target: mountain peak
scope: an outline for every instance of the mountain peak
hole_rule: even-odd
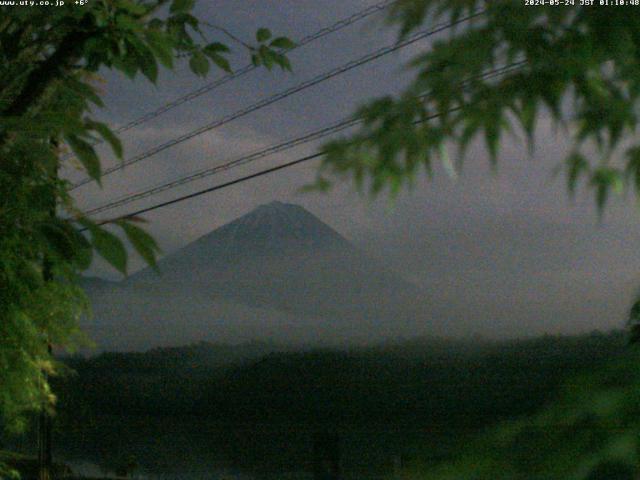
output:
[[[275,200],[270,202],[266,204],[264,204],[256,208],[263,208],[267,207],[274,208],[295,207],[298,205],[283,202]]]
[[[297,255],[314,256],[329,251],[351,252],[354,248],[345,238],[302,206],[278,201],[274,201],[257,207],[248,213],[199,238],[190,244],[160,260],[159,264],[160,270],[166,273],[183,269],[186,271],[201,272],[196,275],[208,275],[208,271],[218,272],[233,264],[251,261],[261,257],[290,258]],[[129,282],[144,278],[152,280],[157,277],[155,272],[148,268],[130,277]]]
[[[280,249],[284,247],[288,248],[293,244],[308,246],[322,246],[343,244],[349,244],[341,235],[300,205],[278,201],[274,201],[259,206],[245,215],[218,229],[213,232],[217,237],[224,237],[235,244],[243,244],[250,243],[255,246],[270,249]]]
[[[282,212],[304,211],[309,213],[306,209],[296,204],[289,203],[285,203],[280,201],[273,201],[268,203],[260,205],[246,215],[250,215],[255,212],[257,213]]]

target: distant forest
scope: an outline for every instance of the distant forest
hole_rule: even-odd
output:
[[[259,479],[280,479],[285,471],[308,471],[314,436],[325,430],[341,434],[345,478],[372,478],[392,470],[400,457],[404,465],[432,465],[457,458],[466,443],[487,427],[537,411],[559,395],[559,386],[610,361],[630,348],[624,331],[573,336],[547,336],[518,340],[490,341],[481,340],[455,341],[428,338],[393,342],[371,347],[294,349],[266,343],[251,343],[235,346],[207,343],[171,348],[158,348],[142,353],[104,353],[88,358],[77,356],[63,359],[74,372],[54,380],[59,400],[54,436],[57,458],[92,462],[107,471],[133,457],[144,472],[162,474],[173,471],[178,475],[200,468],[193,478],[209,474],[212,465],[253,473]],[[29,436],[14,446],[27,453],[35,444],[35,438]]]
[[[544,336],[532,339],[505,341],[454,341],[423,339],[393,343],[368,348],[289,350],[264,343],[253,343],[236,346],[203,343],[177,348],[161,348],[142,353],[103,353],[92,358],[72,357],[65,361],[76,372],[56,381],[61,418],[70,422],[85,422],[98,415],[199,416],[230,423],[299,422],[314,424],[351,425],[377,423],[417,423],[436,428],[457,426],[474,429],[508,418],[532,412],[553,397],[559,383],[581,372],[590,370],[628,348],[624,332],[595,333],[577,336]]]

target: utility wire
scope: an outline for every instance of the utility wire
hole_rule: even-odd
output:
[[[114,133],[118,134],[123,133],[151,120],[181,105],[197,98],[207,93],[258,68],[252,62],[237,70],[173,100],[115,129]],[[300,39],[293,48],[283,49],[282,53],[288,53],[311,43],[333,33],[337,32],[370,16],[384,10],[399,0],[386,0],[370,6],[334,23]],[[105,142],[98,139],[91,144],[96,145]],[[220,30],[220,27],[209,25],[204,24]],[[65,158],[73,156],[70,152]]]
[[[105,170],[102,175],[103,177],[132,164],[139,162],[170,148],[246,115],[256,111],[297,93],[363,65],[399,50],[483,14],[485,10],[480,10],[456,21],[440,24],[429,30],[422,30],[407,38],[388,46],[384,47],[322,74],[295,86],[285,90],[199,128],[168,141]],[[86,178],[71,186],[70,191],[92,182],[92,178]]]
[[[222,189],[287,168],[319,158],[325,154],[322,150],[295,160],[251,174],[201,190],[128,213],[120,218],[131,218],[142,214],[209,193]],[[488,79],[522,68],[527,62],[524,61],[520,61],[487,72],[476,77]],[[323,130],[336,129],[341,123],[344,125],[343,129],[350,127],[363,120],[357,118],[336,124]],[[440,112],[429,116],[423,119],[416,120],[414,124],[422,123],[442,116],[445,112]],[[120,203],[117,205],[106,205],[92,211],[94,213],[111,209],[125,203]],[[463,107],[459,106],[449,109],[446,113],[451,113],[458,110]],[[105,220],[97,223],[101,225],[109,222],[109,220]],[[466,79],[462,84],[467,83],[473,79]],[[228,163],[219,167],[229,167]],[[132,201],[145,197],[139,197],[131,200]],[[321,131],[307,135],[307,137],[312,135]],[[85,227],[79,231],[86,231]]]
[[[101,206],[86,211],[85,215],[89,216],[98,214],[160,193],[190,183],[258,160],[293,148],[337,133],[352,127],[362,122],[361,118],[349,117],[331,125],[309,133],[251,153],[225,163],[197,171],[175,180],[155,186],[140,192],[126,195]],[[525,62],[516,62],[485,72],[477,77],[488,80],[494,77],[522,67]],[[472,79],[468,79],[460,83],[463,86]],[[427,98],[426,94],[420,98]]]
[[[148,207],[132,212],[122,218],[130,218],[161,208],[212,192],[252,179],[256,178],[296,165],[321,157],[325,152],[318,152],[290,162],[264,170],[205,189]]]
[[[144,191],[131,195],[127,195],[102,206],[86,211],[85,215],[93,215],[142,199],[215,174],[237,167],[280,152],[288,150],[293,148],[344,130],[361,122],[361,119],[351,119],[338,122],[332,125],[297,138],[286,141],[252,153],[223,164],[193,173],[174,181],[156,186]]]
[[[209,83],[196,90],[184,95],[165,105],[138,118],[115,130],[116,133],[122,133],[163,114],[170,110],[194,99],[252,71],[259,67],[250,63],[230,74],[226,75],[215,81]],[[387,8],[398,0],[387,0],[366,8],[354,14],[318,31],[299,40],[293,48],[286,49],[282,52],[290,52],[311,43],[328,35],[341,30],[374,14]]]

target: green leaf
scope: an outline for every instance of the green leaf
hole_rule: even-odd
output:
[[[192,56],[189,63],[191,69],[196,75],[204,77],[208,74],[210,67],[209,62],[204,54],[200,51],[196,51]]]
[[[123,149],[121,141],[107,125],[101,122],[90,120],[86,122],[86,126],[90,129],[98,132],[106,142],[108,142],[117,157],[121,159],[123,156]]]
[[[91,250],[90,245],[85,238],[72,226],[67,222],[57,218],[54,218],[40,226],[40,231],[46,239],[54,253],[63,259],[76,265],[79,269],[83,270],[89,267],[91,260]]]
[[[274,64],[274,59],[272,55],[272,51],[267,47],[263,45],[264,46],[261,46],[259,50],[259,54],[262,59],[262,62],[267,69],[271,70]]]
[[[268,29],[263,27],[263,28],[258,29],[256,33],[256,40],[261,43],[266,41],[270,39],[272,35],[271,31]]]
[[[101,180],[101,166],[100,161],[92,145],[75,135],[66,135],[65,140],[68,144],[87,172],[89,176],[100,184]]]
[[[90,243],[80,234],[79,235],[85,240],[85,244],[78,247],[78,248],[74,257],[74,263],[79,270],[83,271],[89,268],[92,262],[93,256],[93,250]]]
[[[631,324],[640,324],[640,299],[636,300],[631,309],[630,309],[628,321]]]
[[[319,192],[324,193],[330,190],[331,186],[332,186],[330,181],[320,175],[318,175],[314,182],[310,184],[304,186],[299,189],[299,193],[308,193]]]
[[[629,342],[633,344],[640,343],[640,299],[636,299],[630,310],[627,322],[630,327],[630,337]]]
[[[188,12],[192,10],[195,4],[195,0],[173,0],[170,9],[170,13],[184,13]]]
[[[567,185],[570,195],[574,195],[579,178],[582,173],[588,172],[589,168],[589,164],[585,158],[579,152],[575,152],[567,158]]]
[[[626,168],[626,175],[631,178],[633,182],[635,187],[636,193],[640,195],[640,147],[633,147],[627,151],[627,156],[628,160]]]
[[[126,74],[129,78],[133,79],[136,75],[140,68],[139,61],[138,57],[133,54],[129,54],[124,56],[115,58],[113,62],[113,65],[120,70]]]
[[[596,202],[599,215],[602,215],[605,206],[608,199],[609,192],[611,188],[615,193],[621,193],[624,187],[621,174],[616,170],[610,167],[600,167],[593,172],[591,179],[591,185],[596,188]]]
[[[522,107],[519,113],[519,117],[523,128],[527,136],[530,145],[533,145],[533,137],[535,130],[536,116],[537,112],[536,108],[537,108],[535,101],[527,99],[523,103]]]
[[[115,19],[116,26],[121,29],[131,31],[137,31],[141,29],[141,24],[134,19],[128,14],[118,14]]]
[[[222,43],[218,42],[214,42],[207,45],[203,48],[203,52],[208,55],[218,54],[223,53],[230,53],[230,48],[226,45]]]
[[[286,56],[281,54],[275,53],[274,56],[274,60],[282,69],[282,70],[291,72],[292,70],[291,64],[289,60]]]
[[[119,2],[119,7],[133,14],[138,16],[143,15],[147,13],[147,8],[144,6],[136,3],[130,2]]]
[[[271,41],[270,43],[270,47],[274,48],[278,48],[286,50],[289,50],[294,48],[297,46],[295,42],[286,37],[278,37]]]
[[[210,57],[215,64],[220,68],[226,72],[231,73],[232,69],[230,64],[228,60],[220,55],[214,55]]]
[[[137,50],[137,55],[141,71],[142,71],[143,75],[149,79],[152,83],[156,83],[158,75],[158,66],[155,54],[151,49],[141,44]]]
[[[95,105],[99,107],[104,107],[104,103],[100,97],[92,86],[86,83],[77,80],[73,78],[70,78],[67,84],[67,87],[77,92],[77,94],[86,98]]]
[[[83,218],[78,221],[88,229],[91,234],[91,242],[97,252],[111,265],[124,275],[126,275],[127,261],[127,252],[121,240],[115,235],[86,218]]]
[[[218,67],[227,72],[232,72],[231,67],[229,62],[221,53],[229,52],[229,48],[225,45],[220,43],[214,43],[206,46],[203,51]]]
[[[161,251],[154,238],[141,228],[125,220],[120,220],[115,223],[121,227],[134,248],[138,252],[148,265],[152,266],[155,269],[157,269],[157,254],[161,252]]]
[[[635,323],[629,327],[629,343],[632,344],[636,344],[640,343],[640,324]]]
[[[158,60],[163,66],[169,69],[173,67],[173,51],[172,46],[168,38],[160,32],[150,30],[146,32],[147,44]]]
[[[455,180],[457,177],[457,172],[455,167],[451,159],[445,144],[441,143],[439,147],[440,156],[442,161],[443,166],[447,174],[450,178]]]

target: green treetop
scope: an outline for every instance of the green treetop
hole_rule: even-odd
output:
[[[48,352],[48,343],[67,349],[77,345],[81,337],[77,319],[88,307],[84,295],[74,282],[80,272],[89,266],[94,249],[122,273],[126,272],[127,254],[120,238],[82,215],[69,194],[69,182],[59,177],[58,172],[68,157],[64,152],[69,149],[90,177],[100,182],[101,162],[93,146],[100,139],[108,142],[118,158],[123,156],[121,143],[109,127],[93,118],[92,109],[103,106],[96,84],[97,74],[106,70],[120,72],[131,78],[142,75],[152,82],[156,81],[160,68],[173,69],[176,57],[185,57],[194,74],[205,77],[212,66],[230,72],[229,47],[221,42],[208,40],[198,19],[191,14],[195,0],[92,0],[83,6],[69,5],[57,7],[0,7],[0,417],[5,425],[22,427],[25,412],[45,406],[52,408],[54,397],[47,383],[46,374],[55,374],[60,367]],[[294,44],[284,37],[273,38],[269,30],[262,28],[256,33],[256,43],[243,45],[255,65],[290,67],[284,51]],[[153,266],[158,250],[156,243],[137,223],[140,219],[128,218],[113,221],[142,257]],[[232,36],[225,28],[219,27],[214,33]],[[86,236],[80,232],[80,227],[89,230]]]
[[[455,28],[417,55],[410,64],[413,81],[401,94],[377,99],[363,106],[357,113],[363,120],[360,130],[352,136],[329,144],[317,186],[328,186],[326,175],[348,176],[377,192],[387,187],[394,191],[409,183],[422,168],[431,171],[434,160],[448,162],[447,149],[452,145],[464,148],[476,137],[484,138],[492,159],[496,160],[504,133],[520,128],[532,143],[537,121],[546,110],[559,125],[566,128],[574,142],[573,152],[565,160],[569,189],[572,193],[577,183],[583,179],[594,188],[598,207],[603,208],[610,190],[621,191],[629,181],[640,193],[640,145],[632,141],[624,144],[622,155],[612,155],[623,139],[631,139],[638,122],[637,107],[640,90],[640,17],[636,6],[599,5],[583,6],[576,0],[573,5],[529,6],[522,0],[400,0],[392,6],[389,22],[399,27],[402,37],[426,26],[444,22],[456,23]],[[508,65],[517,66],[499,77],[487,78],[486,73]],[[589,158],[584,152],[586,146],[596,146],[597,158]]]

